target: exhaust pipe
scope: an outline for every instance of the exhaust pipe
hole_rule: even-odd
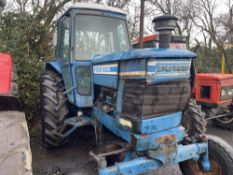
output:
[[[171,32],[175,30],[176,26],[176,21],[177,23],[178,18],[172,15],[162,15],[164,16],[155,17],[152,22],[153,22],[155,31],[158,31],[159,33],[159,48],[168,48],[170,47],[171,37]]]

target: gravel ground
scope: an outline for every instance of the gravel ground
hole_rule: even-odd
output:
[[[89,157],[88,152],[95,148],[95,141],[94,132],[92,128],[89,127],[78,130],[75,134],[72,140],[65,145],[61,148],[53,150],[47,150],[43,148],[40,137],[40,131],[31,138],[31,146],[33,157],[33,167],[34,175],[91,175],[96,174],[97,170],[96,163]],[[219,136],[227,141],[233,146],[233,137],[232,132],[222,130],[216,128],[208,127],[208,133]],[[151,175],[181,175],[181,172],[177,166],[172,166],[162,168],[154,172],[148,174]]]

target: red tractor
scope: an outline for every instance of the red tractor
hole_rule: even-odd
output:
[[[152,34],[152,35],[145,36],[143,39],[143,44],[144,48],[159,48],[159,39],[157,35],[156,34]],[[185,42],[186,38],[178,36],[171,36],[170,48],[179,49],[187,49],[186,46]],[[138,47],[139,49],[139,39],[134,39],[136,40],[132,40],[131,45],[132,43],[133,48],[137,49]]]
[[[214,125],[223,129],[229,130],[233,130],[233,100],[232,102],[233,96],[233,74],[209,73],[197,73],[195,79],[195,84],[192,93],[198,104],[200,104],[202,108],[206,115],[205,115],[207,120],[211,120]],[[159,44],[157,35],[153,34],[153,35],[146,36],[143,40],[144,48],[154,48],[152,47],[158,48],[158,44]],[[185,38],[178,36],[173,36],[171,39],[170,48],[182,49],[186,49]],[[135,49],[139,47],[139,40],[137,39],[131,42]]]
[[[193,90],[193,95],[195,98],[198,104],[202,105],[202,109],[206,114],[207,121],[208,120],[213,120],[213,124],[218,127],[223,128],[221,129],[233,130],[233,106],[232,102],[233,94],[233,75],[231,74],[209,73],[200,73],[196,75],[195,84],[195,86]]]

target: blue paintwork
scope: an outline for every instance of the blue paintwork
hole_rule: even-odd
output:
[[[99,85],[106,87],[113,88],[113,89],[117,89],[118,81],[118,76],[106,75],[94,75],[94,84]]]
[[[177,149],[177,152],[171,157],[170,161],[165,163],[161,161],[162,157],[162,155],[158,155],[161,156],[154,159],[149,159],[146,157],[140,157],[127,162],[117,163],[113,166],[101,169],[99,169],[99,175],[117,175],[121,174],[134,175],[148,172],[157,169],[166,164],[167,165],[172,165],[177,164],[182,161],[193,159],[195,159],[195,157],[199,157],[199,155],[207,151],[208,144],[204,143],[199,143],[197,144],[183,145],[179,145]]]
[[[94,115],[97,119],[99,121],[111,131],[116,135],[129,143],[130,143],[131,139],[131,132],[120,128],[117,125],[117,123],[115,119],[107,114],[103,112],[98,108],[97,107],[93,107],[93,113]]]
[[[157,77],[147,78],[146,80],[147,84],[156,84],[166,82],[171,82],[175,81],[184,80],[188,79],[186,75],[178,75],[173,77],[169,76],[161,77]]]
[[[95,84],[116,89],[117,87],[119,77],[129,78],[130,77],[143,79],[144,78],[148,84],[154,84],[164,82],[168,82],[180,80],[185,79],[190,79],[190,71],[191,60],[187,59],[178,59],[180,60],[174,59],[159,60],[155,59],[133,59],[135,60],[123,61],[118,63],[114,62],[115,63],[110,63],[98,64],[94,65],[94,82]],[[157,62],[154,64],[150,65],[151,62]]]
[[[117,113],[116,118],[118,119],[120,116],[121,111],[122,113],[122,104],[123,94],[124,84],[124,80],[120,78],[118,88],[117,95],[116,110],[116,115]]]
[[[92,59],[93,64],[107,63],[112,62],[120,61],[124,60],[141,59],[147,58],[147,59],[151,58],[162,59],[182,59],[187,58],[191,59],[192,58],[196,58],[196,54],[192,52],[187,50],[175,49],[160,49],[152,48],[148,48],[146,49],[142,49],[130,50],[122,52],[116,53],[111,54],[102,56],[97,56],[93,57],[93,61]]]
[[[147,75],[148,75],[147,79],[147,83],[149,84],[158,83],[166,81],[174,81],[184,79],[189,79],[190,77],[190,73],[191,61],[190,59],[174,60],[168,59],[163,61],[161,60],[151,59],[148,61],[147,70]]]
[[[93,68],[93,73],[99,75],[97,74],[112,75],[117,75],[118,71],[118,65],[116,64],[103,64],[101,65],[94,65]],[[113,65],[115,66],[112,66]]]
[[[146,69],[146,59],[135,59],[133,60],[132,60],[121,62],[120,67],[120,72],[132,72],[145,71]]]
[[[51,67],[58,73],[61,74],[62,70],[61,65],[57,59],[52,61],[51,61],[46,64],[46,68]]]
[[[75,87],[73,91],[74,92],[75,100],[75,105],[79,107],[92,107],[93,105],[94,92],[93,91],[93,76],[92,76],[91,77],[91,87],[92,85],[91,90],[92,88],[91,93],[92,94],[84,96],[78,93],[77,84],[78,86],[77,80],[77,76],[76,69],[80,66],[86,66],[90,67],[90,71],[91,71],[93,70],[91,68],[91,62],[87,62],[89,61],[85,62],[74,62],[71,64],[72,80],[74,83],[74,87]],[[92,74],[92,72],[91,72],[91,76]]]
[[[208,153],[209,152],[205,152],[201,161],[201,164],[204,171],[208,171],[211,170],[211,164],[209,160]]]
[[[151,133],[160,131],[168,129],[179,126],[181,121],[182,115],[182,113],[180,112],[176,113],[174,113],[163,116],[150,118],[151,119],[145,119],[141,121],[140,129],[140,133]]]
[[[177,143],[183,140],[185,133],[184,128],[180,126],[181,127],[177,127],[169,129],[164,130],[160,132],[158,132],[147,134],[134,134],[134,138],[135,137],[137,141],[136,144],[135,149],[139,152],[150,150],[154,150],[158,148],[160,145],[155,141],[159,138],[163,136],[171,135],[175,135],[176,137],[176,141]]]
[[[111,167],[100,169],[99,170],[98,174],[101,175],[121,175],[119,174],[126,175],[134,175],[139,174],[157,169],[158,168],[162,165],[161,164],[159,161],[155,161],[151,159],[148,159],[144,157],[141,157],[130,161],[114,164],[116,165]]]

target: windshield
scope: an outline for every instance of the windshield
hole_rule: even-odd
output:
[[[125,20],[116,18],[105,17],[101,16],[85,15],[77,15],[75,22],[76,29],[75,27],[75,59],[80,60],[86,60],[90,59],[95,55],[101,55],[108,54],[121,51],[128,50],[130,49],[130,45]]]

